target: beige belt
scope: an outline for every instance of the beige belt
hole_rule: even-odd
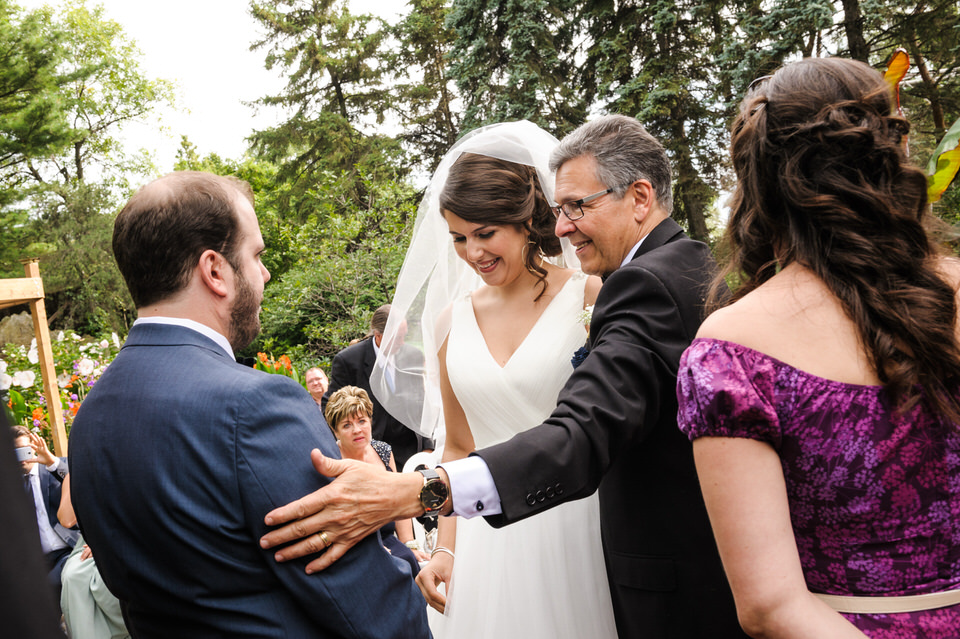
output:
[[[846,596],[812,593],[836,611],[844,613],[871,614],[886,614],[912,612],[942,608],[960,603],[960,589],[948,591],[916,595],[896,596]]]

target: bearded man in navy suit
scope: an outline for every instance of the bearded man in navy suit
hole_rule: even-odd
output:
[[[306,453],[312,446],[338,457],[338,448],[309,394],[289,378],[260,372],[236,363],[233,351],[248,347],[259,331],[259,313],[264,287],[270,276],[260,259],[265,247],[256,219],[250,187],[239,180],[197,172],[178,172],[153,181],[136,193],[116,218],[113,251],[139,313],[122,350],[86,398],[72,427],[70,452],[75,511],[107,586],[120,599],[128,629],[135,638],[203,637],[428,637],[424,602],[403,564],[389,555],[375,533],[353,547],[335,571],[309,575],[301,565],[280,566],[256,541],[266,530],[264,515],[276,506],[327,482],[313,473]]]

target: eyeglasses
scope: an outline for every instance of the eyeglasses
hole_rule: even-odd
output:
[[[582,208],[582,205],[593,201],[605,195],[621,189],[626,189],[631,183],[623,186],[610,188],[605,190],[585,197],[577,200],[567,202],[551,208],[558,219],[561,213],[567,217],[570,221],[576,221],[584,217],[585,213]]]

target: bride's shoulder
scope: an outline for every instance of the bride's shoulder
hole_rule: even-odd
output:
[[[563,284],[569,281],[583,286],[584,308],[594,305],[602,285],[602,281],[599,277],[587,274],[579,270],[569,269],[563,269]]]
[[[584,290],[584,307],[593,306],[595,303],[602,285],[602,281],[599,277],[592,275],[580,274],[587,279]]]

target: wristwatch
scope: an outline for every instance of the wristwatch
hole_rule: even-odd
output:
[[[431,469],[418,469],[424,478],[424,483],[419,495],[420,502],[425,511],[423,516],[435,518],[439,515],[440,511],[447,501],[449,497],[449,492],[446,485],[435,470]]]

